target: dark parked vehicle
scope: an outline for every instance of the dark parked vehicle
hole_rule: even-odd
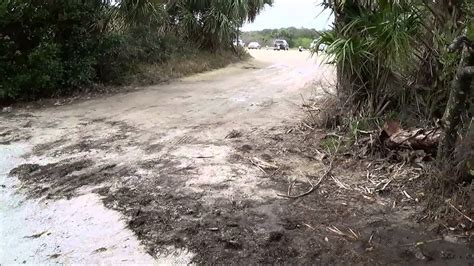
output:
[[[285,41],[287,40],[275,40],[274,43],[274,50],[288,50],[289,48],[289,46],[287,42]]]

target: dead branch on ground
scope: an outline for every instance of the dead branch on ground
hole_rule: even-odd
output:
[[[290,199],[294,199],[302,197],[311,194],[322,182],[325,179],[332,174],[333,167],[333,163],[338,152],[341,143],[339,141],[339,143],[335,151],[332,155],[328,166],[325,172],[324,173],[315,184],[312,183],[310,179],[306,176],[310,185],[310,187],[307,191],[297,195],[291,195],[291,191],[293,187],[295,182],[291,182],[288,188],[287,193],[286,195],[278,193],[277,195],[281,197],[289,198]]]
[[[252,158],[249,159],[250,163],[255,166],[267,176],[270,177],[274,176],[279,170],[281,168],[276,165],[268,162],[267,162],[256,157]],[[274,171],[270,174],[265,170],[269,170],[271,169]]]
[[[452,206],[451,202],[448,202],[448,205],[458,212],[460,214],[465,218],[469,220],[472,223],[474,223],[474,220],[462,212],[457,208],[453,205]]]

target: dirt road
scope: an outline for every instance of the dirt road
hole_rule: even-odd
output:
[[[309,148],[300,137],[285,133],[304,116],[300,108],[303,99],[313,94],[319,83],[333,81],[333,69],[315,63],[308,53],[258,50],[251,52],[255,59],[219,70],[131,92],[65,105],[32,110],[24,109],[5,114],[0,123],[1,150],[2,200],[9,203],[1,208],[2,234],[10,236],[1,245],[0,262],[27,263],[92,263],[96,262],[127,263],[273,263],[406,263],[427,258],[441,259],[442,253],[433,254],[411,249],[410,244],[432,236],[419,232],[417,226],[404,222],[416,209],[392,209],[392,198],[364,199],[360,193],[340,191],[334,183],[323,185],[318,193],[296,200],[289,200],[276,195],[286,190],[291,180],[303,180],[295,185],[295,189],[304,190],[305,177],[319,177],[325,166],[307,154]],[[449,262],[455,263],[469,261],[468,248],[458,242],[440,240],[436,248],[453,255]],[[357,186],[359,176],[345,174],[347,184]]]

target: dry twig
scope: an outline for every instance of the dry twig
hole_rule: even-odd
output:
[[[355,233],[352,229],[349,228],[349,232],[351,233],[346,233],[342,231],[338,228],[335,226],[331,226],[333,227],[327,227],[328,230],[332,232],[341,236],[343,236],[353,240],[357,240],[359,239],[359,235]]]
[[[453,205],[452,206],[451,202],[448,201],[448,205],[454,209],[460,214],[467,219],[472,223],[474,222],[474,220],[472,219],[468,216],[462,212]]]
[[[258,164],[251,159],[249,159],[251,163],[255,166],[266,175],[268,175],[268,173]]]
[[[314,124],[316,124],[316,120],[311,111],[308,111],[308,113],[313,121]],[[306,103],[302,94],[300,94],[303,104],[303,106],[308,106]]]
[[[279,196],[287,198],[294,199],[302,197],[311,194],[321,183],[324,179],[331,175],[331,173],[333,169],[333,163],[340,147],[341,143],[342,142],[339,142],[334,152],[331,156],[331,158],[328,166],[325,172],[320,178],[317,182],[316,184],[313,184],[310,179],[306,176],[310,185],[310,187],[307,191],[297,195],[291,195],[291,190],[294,184],[294,182],[290,184],[287,193],[287,195],[281,194],[276,194]]]
[[[276,174],[279,170],[280,169],[277,165],[269,163],[260,159],[256,157],[249,159],[250,162],[266,175],[270,177],[271,177]],[[264,169],[276,169],[270,174],[268,174],[266,170]]]

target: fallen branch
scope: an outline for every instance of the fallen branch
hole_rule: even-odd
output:
[[[313,184],[309,179],[308,177],[308,182],[310,186],[309,190],[303,193],[296,195],[290,195],[295,182],[290,183],[288,190],[287,195],[281,194],[277,194],[278,196],[293,199],[299,198],[310,194],[316,189],[327,176],[331,175],[331,172],[333,168],[333,165],[334,157],[330,162],[329,166],[325,172],[320,178],[316,184]]]
[[[306,127],[311,130],[313,130],[315,129],[307,124],[308,123],[302,122],[302,124]]]
[[[448,203],[449,207],[450,206],[454,209],[460,214],[467,219],[472,223],[474,223],[474,220],[472,219],[468,216],[462,212],[449,202]]]
[[[270,177],[274,176],[279,170],[281,168],[276,165],[262,160],[256,157],[252,158],[250,158],[249,161],[267,176]],[[265,170],[270,170],[272,169],[276,169],[270,174]]]
[[[290,183],[289,187],[288,188],[287,195],[281,194],[277,194],[278,196],[295,199],[296,198],[302,197],[309,194],[314,191],[315,187],[312,182],[311,182],[308,177],[308,182],[310,185],[311,186],[309,190],[301,194],[295,196],[291,195],[291,190],[294,185],[295,182]],[[316,185],[317,187],[322,180],[321,178],[320,180]]]
[[[400,245],[400,247],[417,246],[423,245],[429,243],[440,241],[444,240],[442,239],[444,238],[435,238],[437,239],[433,239],[424,241],[420,241],[407,244]]]
[[[328,230],[338,235],[346,237],[353,240],[357,240],[359,239],[359,235],[354,232],[351,228],[348,229],[350,233],[346,233],[342,231],[338,228],[335,226],[331,226],[333,227],[327,227]]]
[[[215,156],[198,156],[194,158],[201,159],[213,158]]]
[[[299,198],[310,194],[322,183],[322,181],[330,175],[333,169],[333,163],[338,152],[341,144],[341,142],[339,142],[334,152],[331,156],[330,162],[328,167],[325,172],[320,178],[316,184],[313,184],[310,179],[306,176],[310,185],[310,189],[307,191],[298,195],[291,195],[291,190],[294,184],[294,182],[290,183],[288,190],[287,195],[277,193],[277,196],[293,199]]]
[[[258,164],[251,159],[249,159],[251,163],[255,166],[266,175],[268,175],[268,173]]]

